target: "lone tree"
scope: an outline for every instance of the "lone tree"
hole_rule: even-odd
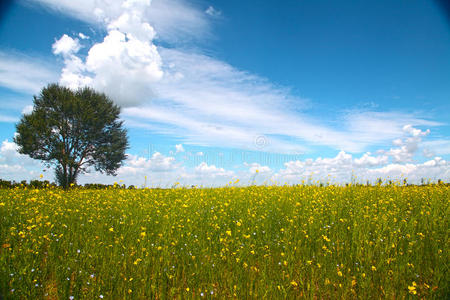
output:
[[[55,166],[55,177],[58,184],[64,188],[68,188],[72,183],[76,183],[77,176],[81,173],[87,172],[91,166],[96,170],[109,175],[116,175],[116,171],[121,165],[126,156],[124,151],[128,148],[127,133],[123,126],[123,122],[119,120],[120,108],[111,101],[105,94],[96,92],[90,88],[82,88],[74,91],[56,84],[51,84],[41,90],[40,96],[34,96],[34,104],[33,111],[29,114],[25,114],[16,126],[17,133],[14,140],[19,147],[19,152],[28,155],[34,159],[43,160],[46,166]]]

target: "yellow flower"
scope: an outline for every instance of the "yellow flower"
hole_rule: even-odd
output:
[[[112,226],[109,230],[110,232],[114,232],[114,228]]]
[[[372,271],[376,271],[377,270],[375,266],[372,266],[371,269]]]
[[[232,234],[231,230],[227,230],[226,233],[227,235],[231,236]]]
[[[339,277],[342,277],[343,275],[341,271],[338,271],[337,273]]]
[[[415,282],[413,280],[412,285],[413,286],[408,286],[409,293],[413,294],[413,295],[417,294],[416,287],[417,286]]]
[[[291,285],[295,287],[299,286],[298,285],[296,281],[291,281]]]

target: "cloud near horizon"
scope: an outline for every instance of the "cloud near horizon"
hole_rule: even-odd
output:
[[[323,183],[342,184],[352,182],[366,183],[367,180],[373,183],[379,178],[386,180],[406,180],[411,183],[420,183],[422,179],[435,182],[439,179],[450,182],[450,162],[439,157],[435,157],[422,163],[412,161],[409,155],[400,156],[400,161],[397,152],[392,150],[404,149],[404,142],[389,150],[379,150],[377,155],[368,152],[357,158],[341,150],[335,157],[287,161],[280,170],[273,170],[262,162],[244,162],[238,170],[231,170],[201,161],[194,168],[187,168],[184,160],[175,157],[176,153],[171,156],[155,152],[148,158],[136,155],[129,154],[124,166],[118,170],[117,177],[107,176],[97,172],[93,172],[81,175],[78,181],[82,184],[92,182],[111,184],[120,180],[127,185],[161,187],[169,187],[177,183],[186,186],[194,185],[203,186],[221,186],[229,184],[239,179],[239,185],[255,184],[276,184]],[[0,148],[0,177],[8,180],[37,179],[42,172],[42,166],[39,162],[17,152],[17,146],[12,142],[4,140]],[[422,131],[411,126],[405,126],[402,141],[408,141],[411,137],[426,136],[429,131]],[[407,151],[415,152],[420,150],[422,141],[416,140],[417,144]],[[43,178],[52,181],[54,175],[47,172]],[[176,144],[177,149],[184,149],[182,144]]]

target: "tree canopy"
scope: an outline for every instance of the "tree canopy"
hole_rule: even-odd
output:
[[[111,101],[105,94],[99,93],[88,87],[82,88],[75,91],[57,84],[51,84],[41,90],[39,96],[34,96],[34,105],[32,113],[23,115],[20,121],[16,126],[17,133],[14,140],[19,147],[19,152],[35,159],[41,160],[48,166],[53,165],[55,169],[55,177],[57,182],[65,188],[76,182],[77,176],[93,168],[97,171],[111,175],[116,175],[117,170],[126,158],[125,151],[128,147],[127,133],[123,126],[123,121],[119,120],[120,108]]]

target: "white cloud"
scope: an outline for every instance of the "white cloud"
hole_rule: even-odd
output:
[[[370,146],[385,143],[400,135],[405,124],[428,124],[433,127],[440,124],[427,121],[413,115],[396,113],[356,112],[346,113],[340,129],[335,129],[302,111],[308,107],[308,101],[292,96],[288,89],[273,85],[268,80],[237,69],[223,62],[202,54],[159,47],[159,52],[163,61],[164,77],[153,85],[157,98],[142,107],[123,110],[125,118],[144,124],[167,124],[162,133],[182,138],[187,143],[208,146],[226,146],[244,149],[288,153],[300,153],[307,152],[309,147],[320,145],[351,152],[362,152]],[[265,140],[263,147],[256,147],[255,139],[263,136]],[[389,120],[388,126],[384,125]]]
[[[396,180],[401,180],[407,178],[408,182],[413,183],[419,183],[422,178],[429,179],[433,181],[440,179],[450,181],[450,163],[438,157],[423,163],[406,163],[402,164],[396,163],[387,163],[376,167],[364,166],[355,162],[359,159],[352,159],[351,155],[340,152],[335,158],[329,159],[308,159],[304,161],[292,161],[285,163],[285,168],[273,175],[272,180],[278,183],[299,183],[303,181],[312,183],[316,181],[335,183],[344,183],[354,181],[364,183],[368,180],[373,183],[379,178]]]
[[[388,156],[386,155],[373,156],[372,157],[370,152],[366,153],[365,152],[361,158],[359,158],[355,159],[354,162],[356,166],[365,167],[370,167],[374,166],[383,165],[387,163],[388,161]]]
[[[78,35],[80,38],[84,40],[85,39],[89,39],[90,37],[80,32]]]
[[[425,149],[427,154],[430,153],[430,154],[443,155],[449,155],[450,153],[450,140],[446,139],[437,139],[439,140],[427,141],[422,143],[422,144]]]
[[[410,125],[405,125],[403,128],[403,132],[410,136],[403,139],[396,139],[392,142],[398,148],[392,148],[385,153],[392,157],[395,162],[407,162],[411,161],[418,149],[423,137],[427,136],[430,132],[430,130],[422,131],[413,127]]]
[[[209,25],[203,13],[199,8],[184,0],[123,1],[98,0],[94,1],[90,0],[27,0],[31,3],[37,3],[56,11],[99,26],[105,26],[122,15],[123,11],[132,7],[139,7],[139,12],[142,16],[160,35],[160,39],[174,43],[179,43],[183,44],[186,40],[199,39],[210,36],[209,29]],[[151,9],[148,8],[151,1]]]
[[[340,128],[334,128],[311,116],[305,111],[309,104],[306,100],[293,96],[288,88],[284,88],[271,83],[266,79],[238,69],[226,63],[185,47],[166,48],[154,46],[154,39],[171,40],[173,45],[179,45],[174,40],[187,37],[191,33],[199,34],[209,24],[204,11],[183,1],[166,0],[140,1],[82,1],[76,5],[67,0],[38,0],[38,2],[81,19],[99,24],[107,30],[107,36],[88,50],[86,58],[71,53],[65,57],[60,82],[72,88],[88,85],[106,93],[119,104],[130,108],[123,111],[128,125],[143,128],[151,128],[155,132],[180,138],[185,143],[208,146],[223,146],[244,149],[286,153],[303,153],[316,146],[325,146],[349,152],[364,152],[371,146],[383,144],[398,136],[405,124],[435,126],[440,124],[428,121],[414,115],[391,112],[370,112],[350,111],[342,118],[336,116]],[[266,141],[262,147],[255,147],[255,140],[262,135]],[[173,28],[188,28],[186,32]],[[180,24],[193,24],[186,27]]]
[[[33,105],[27,105],[22,109],[21,113],[24,114],[30,114],[33,110]]]
[[[435,181],[441,179],[447,182],[450,180],[450,163],[440,157],[435,157],[422,163],[411,161],[397,162],[395,155],[390,162],[388,153],[393,149],[386,151],[377,151],[378,155],[373,155],[369,151],[358,157],[341,150],[335,157],[319,157],[315,159],[294,160],[284,163],[284,167],[276,172],[269,167],[256,162],[250,163],[244,163],[245,170],[237,172],[205,162],[201,162],[193,168],[187,169],[185,165],[174,157],[155,152],[148,158],[129,154],[124,166],[119,169],[117,177],[106,176],[95,172],[81,175],[79,179],[79,183],[95,182],[110,183],[121,180],[126,184],[154,186],[171,187],[176,181],[186,186],[195,185],[213,186],[224,185],[239,178],[241,184],[264,184],[272,181],[279,184],[304,182],[311,183],[319,182],[342,183],[353,181],[364,183],[368,180],[374,183],[379,177],[385,180],[406,179],[411,183],[420,183],[422,179]],[[17,152],[17,147],[14,143],[4,140],[0,148],[0,178],[19,181],[25,179],[37,179],[42,169],[39,162]],[[429,132],[406,127],[401,147],[411,138],[425,137]],[[44,179],[54,179],[51,171]]]
[[[29,156],[18,153],[18,149],[17,145],[13,142],[9,142],[8,140],[4,140],[0,147],[0,178],[6,180],[13,180],[17,181],[38,179],[40,174],[44,174],[44,179],[51,180],[53,176],[42,171],[43,167],[40,161],[32,159]]]
[[[54,82],[57,78],[57,73],[50,64],[36,57],[32,57],[14,52],[8,53],[0,51],[0,86],[13,90],[29,93],[38,93],[42,88],[44,86],[51,82]]]
[[[185,151],[182,144],[177,144],[176,146],[175,144],[176,152],[176,153],[183,152]]]
[[[216,9],[212,6],[209,6],[205,11],[205,13],[213,17],[220,17],[222,14],[222,12]]]
[[[198,166],[196,166],[194,170],[195,174],[203,179],[203,178],[207,178],[209,177],[213,178],[220,177],[224,177],[231,178],[234,174],[234,172],[229,170],[225,170],[224,168],[219,168],[214,165],[209,165],[205,162],[201,162]]]
[[[108,95],[117,103],[122,106],[134,106],[151,99],[153,94],[152,85],[163,77],[163,72],[161,68],[162,62],[156,47],[153,43],[156,31],[143,18],[143,12],[149,5],[150,1],[125,1],[122,5],[122,13],[117,18],[110,20],[107,24],[108,33],[102,42],[94,44],[89,50],[85,61],[74,54],[78,51],[77,41],[65,35],[53,45],[54,53],[63,55],[65,66],[62,71],[60,83],[71,88],[76,88],[87,85],[91,86],[97,90],[104,92]]]
[[[165,172],[172,171],[178,167],[176,163],[175,158],[171,157],[167,157],[156,151],[149,159],[144,159],[146,158],[133,155],[127,155],[129,156],[126,162],[126,166],[120,169],[120,175],[125,175],[129,173],[144,172]]]
[[[257,174],[255,173],[262,174],[268,174],[272,173],[272,171],[270,167],[261,165],[262,164],[256,163],[246,163],[245,161],[244,166],[245,166],[249,168],[249,172],[252,174]]]
[[[422,138],[427,136],[431,132],[428,130],[423,131],[410,125],[403,126],[403,131],[406,136],[401,139],[395,139],[394,144],[398,146],[387,151],[383,150],[376,151],[381,154],[373,157],[370,152],[365,153],[359,158],[354,158],[349,154],[342,151],[334,158],[325,158],[309,159],[302,161],[298,160],[285,163],[285,168],[276,173],[272,179],[278,182],[299,182],[303,180],[311,180],[311,178],[322,181],[327,180],[340,183],[351,181],[353,177],[362,182],[368,180],[373,182],[378,178],[388,178],[395,179],[408,178],[409,182],[419,183],[422,178],[434,180],[441,179],[448,181],[450,178],[450,163],[440,157],[436,157],[423,163],[418,163],[413,161],[414,156],[422,143]],[[392,162],[388,161],[390,156]]]
[[[0,122],[9,123],[14,123],[18,121],[19,119],[17,117],[1,114],[0,115]]]
[[[55,55],[59,55],[67,56],[78,52],[81,47],[79,43],[78,39],[74,39],[65,34],[63,34],[63,35],[60,39],[56,40],[54,44],[52,46],[53,52]]]

